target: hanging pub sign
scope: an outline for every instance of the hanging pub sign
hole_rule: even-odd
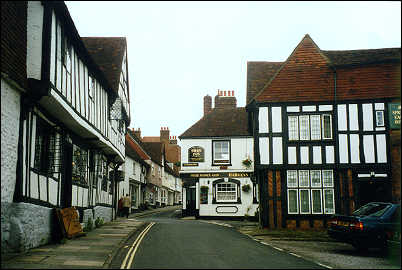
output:
[[[204,150],[203,148],[198,146],[193,146],[195,147],[191,147],[188,151],[188,159],[189,163],[194,162],[204,162]]]
[[[400,129],[401,115],[401,104],[399,103],[389,103],[388,106],[389,116],[390,128],[393,129]]]

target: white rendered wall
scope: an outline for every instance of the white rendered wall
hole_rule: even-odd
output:
[[[20,92],[12,87],[2,78],[1,81],[1,202],[12,202],[13,198],[16,180],[16,172],[18,148],[19,121],[20,119]]]
[[[40,80],[41,78],[42,49],[42,42],[43,20],[43,6],[40,1],[28,1],[27,20],[27,77],[36,79]]]

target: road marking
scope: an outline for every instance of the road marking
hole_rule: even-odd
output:
[[[326,265],[316,262],[317,264],[326,268],[331,269],[333,268],[331,267]]]
[[[289,254],[290,254],[297,257],[301,258],[303,257],[294,253],[289,252]]]
[[[155,223],[156,222],[152,222],[141,232],[132,245],[127,254],[120,268],[121,269],[130,269],[132,261],[135,255],[137,249],[140,243],[145,235]],[[129,263],[126,266],[127,260],[127,259],[130,257]]]

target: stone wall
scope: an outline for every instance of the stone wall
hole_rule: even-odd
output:
[[[31,248],[37,247],[51,242],[52,238],[52,228],[55,228],[53,222],[53,210],[54,209],[27,203],[15,203],[1,202],[1,253],[16,252],[23,252]]]

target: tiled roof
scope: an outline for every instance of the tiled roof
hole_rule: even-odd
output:
[[[145,147],[147,152],[151,157],[152,160],[158,164],[158,165],[163,166],[162,161],[162,155],[163,147],[163,143],[159,142],[143,142],[143,144]]]
[[[226,109],[218,108],[214,109],[203,117],[197,122],[183,133],[179,138],[204,137],[215,137],[238,136],[251,136],[247,129],[248,127],[248,116],[246,111],[244,107],[240,107],[236,108],[224,108]]]
[[[139,161],[142,160],[148,160],[151,158],[150,157],[138,144],[129,134],[126,134],[126,139],[125,137],[126,145],[125,143],[126,151],[126,155],[127,153],[130,157],[135,159]]]
[[[81,37],[82,40],[91,56],[95,62],[100,68],[105,75],[110,84],[114,91],[118,92],[123,59],[126,48],[126,37]]]
[[[385,48],[381,49],[377,49],[355,50],[346,50],[342,51],[338,50],[330,51],[320,50],[326,56],[327,56],[331,63],[335,66],[358,65],[364,65],[377,63],[392,62],[400,62],[401,48]]]
[[[247,98],[246,105],[250,104],[252,100],[257,99],[269,101],[286,101],[305,100],[307,96],[310,96],[314,94],[303,90],[307,90],[311,91],[311,86],[307,89],[303,88],[303,83],[308,82],[304,79],[312,80],[312,75],[310,74],[306,77],[302,74],[312,71],[310,65],[310,70],[303,68],[303,63],[308,63],[312,56],[311,51],[304,53],[306,47],[300,48],[301,44],[311,43],[309,48],[314,48],[325,60],[327,69],[334,67],[339,71],[349,67],[364,69],[367,74],[373,71],[368,70],[376,64],[394,65],[394,63],[400,63],[400,48],[390,48],[359,50],[328,51],[322,50],[316,45],[309,35],[306,35],[293,52],[285,62],[248,62],[247,69]],[[276,84],[274,92],[271,85],[277,80],[281,73],[282,68],[289,63],[290,59],[293,66],[293,71],[294,78],[282,75],[280,80],[281,85]],[[352,98],[367,97],[380,90],[375,87],[360,86],[368,88],[360,90],[356,84],[353,88],[361,92],[360,97],[357,91],[354,95],[348,94]],[[394,88],[393,82],[388,82],[393,87],[383,86],[388,89],[383,95],[394,96]],[[317,77],[316,79],[323,83],[324,78]],[[295,52],[300,49],[297,54],[299,58],[295,59]],[[291,86],[292,82],[299,86],[295,88]],[[323,73],[332,71],[320,69]],[[360,70],[355,73],[363,73]],[[264,97],[260,96],[264,92]],[[321,97],[322,100],[327,97]],[[317,69],[313,72],[317,73]],[[342,90],[340,86],[338,90]],[[367,76],[365,74],[360,76]]]
[[[247,62],[247,91],[246,104],[248,104],[253,98],[270,80],[276,73],[279,69],[283,62],[265,62],[259,61],[257,62]]]
[[[145,142],[160,142],[160,137],[154,136],[146,136],[142,138],[142,141]]]

